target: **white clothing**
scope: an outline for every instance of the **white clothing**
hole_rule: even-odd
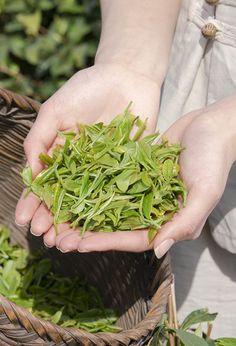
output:
[[[209,4],[204,0],[184,0],[177,25],[168,71],[162,91],[159,122],[158,127],[162,133],[175,121],[184,114],[203,107],[232,94],[236,93],[236,0],[220,0],[214,4]],[[172,265],[176,280],[177,301],[180,321],[188,312],[201,307],[208,307],[213,312],[220,312],[215,324],[213,336],[236,336],[236,164],[231,171],[223,197],[209,218],[208,223],[205,227],[200,238],[190,242],[182,242],[175,245],[172,251]],[[205,37],[203,33],[207,28],[214,29],[210,33],[211,39]]]

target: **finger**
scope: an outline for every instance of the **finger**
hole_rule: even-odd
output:
[[[192,112],[180,118],[171,126],[167,129],[167,130],[162,136],[160,140],[162,140],[162,138],[167,138],[170,143],[175,143],[180,142],[183,135],[186,129],[191,123],[194,119],[202,113],[202,110],[199,110]]]
[[[48,231],[43,235],[43,239],[45,246],[50,247],[48,248],[55,246],[56,244],[56,239],[57,235],[69,229],[69,225],[68,223],[64,223],[57,226],[57,232],[55,229],[54,225],[50,227]]]
[[[55,244],[58,249],[62,251],[64,250],[66,251],[63,246],[61,247],[60,248],[60,244],[63,238],[64,238],[71,235],[71,236],[76,234],[76,240],[79,235],[80,235],[80,231],[76,231],[71,228],[69,228],[64,231],[59,233],[56,237],[56,239]],[[70,251],[76,250],[77,248],[78,247],[74,244],[73,243],[74,248],[73,246],[72,249]]]
[[[150,244],[148,242],[147,230],[139,230],[137,231],[117,231],[112,233],[98,232],[91,233],[88,237],[83,237],[81,240],[78,236],[78,241],[76,241],[77,249],[80,252],[103,251],[115,250],[120,251],[141,252],[151,248]],[[71,243],[75,242],[75,236],[72,234],[62,239],[59,245],[64,251],[73,249],[76,247]]]
[[[27,160],[29,164],[32,169],[34,176],[38,174],[43,168],[43,165],[39,159],[39,154],[42,152],[47,152],[56,137],[59,126],[57,118],[51,116],[52,112],[51,106],[48,106],[46,102],[45,104],[41,106],[38,116],[24,142],[24,149],[26,154]]]
[[[94,233],[92,232],[86,232],[82,237],[80,231],[81,230],[74,230],[70,228],[65,231],[64,231],[57,236],[56,241],[56,246],[61,252],[65,252],[78,251],[79,244],[83,238],[84,239],[93,236]]]
[[[51,156],[55,147],[58,145],[63,146],[65,142],[65,139],[59,136],[58,135],[49,149],[47,153]]]
[[[180,210],[180,212],[175,215],[172,220],[165,224],[160,230],[154,240],[153,245],[156,256],[160,258],[166,253],[175,242],[182,240],[196,239],[200,234],[202,228],[207,218],[219,200],[219,196],[213,190],[213,188],[205,186],[204,188],[197,184],[191,188],[188,195],[186,206]]]
[[[36,236],[40,236],[44,233],[47,232],[52,225],[53,223],[53,217],[51,213],[43,203],[41,203],[41,204],[34,214],[31,223],[31,233]]]
[[[15,214],[15,219],[17,224],[21,226],[23,226],[27,224],[31,221],[32,217],[38,208],[41,202],[41,200],[31,192],[26,196],[26,190],[24,190],[17,204]]]

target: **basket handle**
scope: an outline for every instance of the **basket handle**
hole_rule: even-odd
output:
[[[13,103],[15,103],[17,107],[24,110],[31,111],[38,113],[39,109],[41,105],[40,103],[26,96],[19,95],[13,92],[6,89],[0,88],[0,97],[4,99],[7,105],[9,106]]]

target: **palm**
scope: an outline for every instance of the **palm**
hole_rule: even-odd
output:
[[[83,252],[90,251],[103,251],[112,249],[138,252],[147,250],[154,247],[158,257],[161,257],[168,247],[176,241],[184,239],[194,239],[199,235],[204,224],[208,216],[222,195],[232,161],[225,153],[226,144],[224,136],[219,134],[219,126],[213,127],[207,115],[196,112],[183,117],[172,126],[164,135],[173,143],[179,142],[185,148],[181,154],[180,160],[182,177],[188,189],[188,195],[186,207],[182,208],[179,213],[174,216],[173,220],[165,224],[161,229],[152,244],[148,244],[147,237],[147,230],[137,231],[93,234],[88,232],[85,238],[81,239],[79,231],[75,232],[67,228],[63,230],[56,238],[56,245],[63,251],[69,251],[78,250]]]
[[[38,117],[25,142],[25,149],[28,161],[33,170],[34,174],[38,174],[43,167],[38,158],[40,152],[48,151],[60,140],[57,136],[57,130],[63,131],[75,129],[77,123],[109,122],[114,116],[123,111],[130,101],[133,101],[132,110],[133,113],[141,116],[141,118],[149,118],[147,131],[152,132],[155,128],[156,123],[159,98],[159,90],[158,85],[151,80],[144,76],[128,70],[125,67],[112,65],[108,66],[101,65],[86,69],[77,73],[42,106]],[[44,239],[47,244],[52,246],[55,245],[55,231],[52,225],[53,219],[51,214],[35,195],[31,194],[26,198],[21,197],[16,208],[16,221],[20,224],[24,224],[31,221],[32,232],[36,235],[45,234]],[[68,224],[63,224],[59,226],[59,231],[68,233]]]
[[[105,67],[101,65],[83,70],[77,73],[60,89],[49,99],[43,107],[49,111],[51,117],[60,121],[60,129],[63,130],[71,128],[79,121],[83,123],[93,123],[100,120],[107,122],[117,114],[123,111],[131,100],[133,103],[132,112],[139,114],[143,117],[149,116],[150,120],[149,123],[150,127],[154,127],[156,122],[156,118],[159,94],[159,90],[156,84],[146,77],[139,75],[120,66],[107,66]]]
[[[184,149],[180,157],[181,175],[189,191],[194,188],[198,189],[202,191],[204,190],[209,194],[219,195],[223,192],[230,167],[225,154],[225,148],[218,132],[202,117],[194,114],[189,117],[184,117],[179,122],[177,127],[174,126],[167,131],[166,136],[172,141],[179,142]],[[178,130],[182,122],[183,124],[181,131]],[[187,120],[187,123],[183,123]]]

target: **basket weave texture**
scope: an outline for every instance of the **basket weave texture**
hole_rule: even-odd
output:
[[[141,254],[136,254],[116,252],[81,254],[77,253],[69,254],[61,254],[55,249],[46,250],[46,256],[52,257],[58,264],[57,271],[64,275],[81,275],[86,276],[89,282],[97,287],[103,294],[106,305],[116,310],[119,315],[118,325],[123,329],[118,333],[100,333],[92,334],[79,329],[63,328],[49,322],[37,318],[25,309],[14,304],[0,295],[0,346],[18,345],[33,346],[40,345],[49,346],[60,345],[101,346],[110,345],[115,346],[122,345],[143,346],[150,339],[153,330],[166,310],[172,279],[168,255],[160,262],[149,252]],[[14,214],[15,206],[23,187],[19,173],[25,164],[25,158],[23,148],[23,142],[36,117],[40,106],[38,102],[6,90],[0,89],[0,223],[11,228],[11,240],[32,251],[43,245],[40,239],[30,236],[28,227],[17,227],[14,221]]]

